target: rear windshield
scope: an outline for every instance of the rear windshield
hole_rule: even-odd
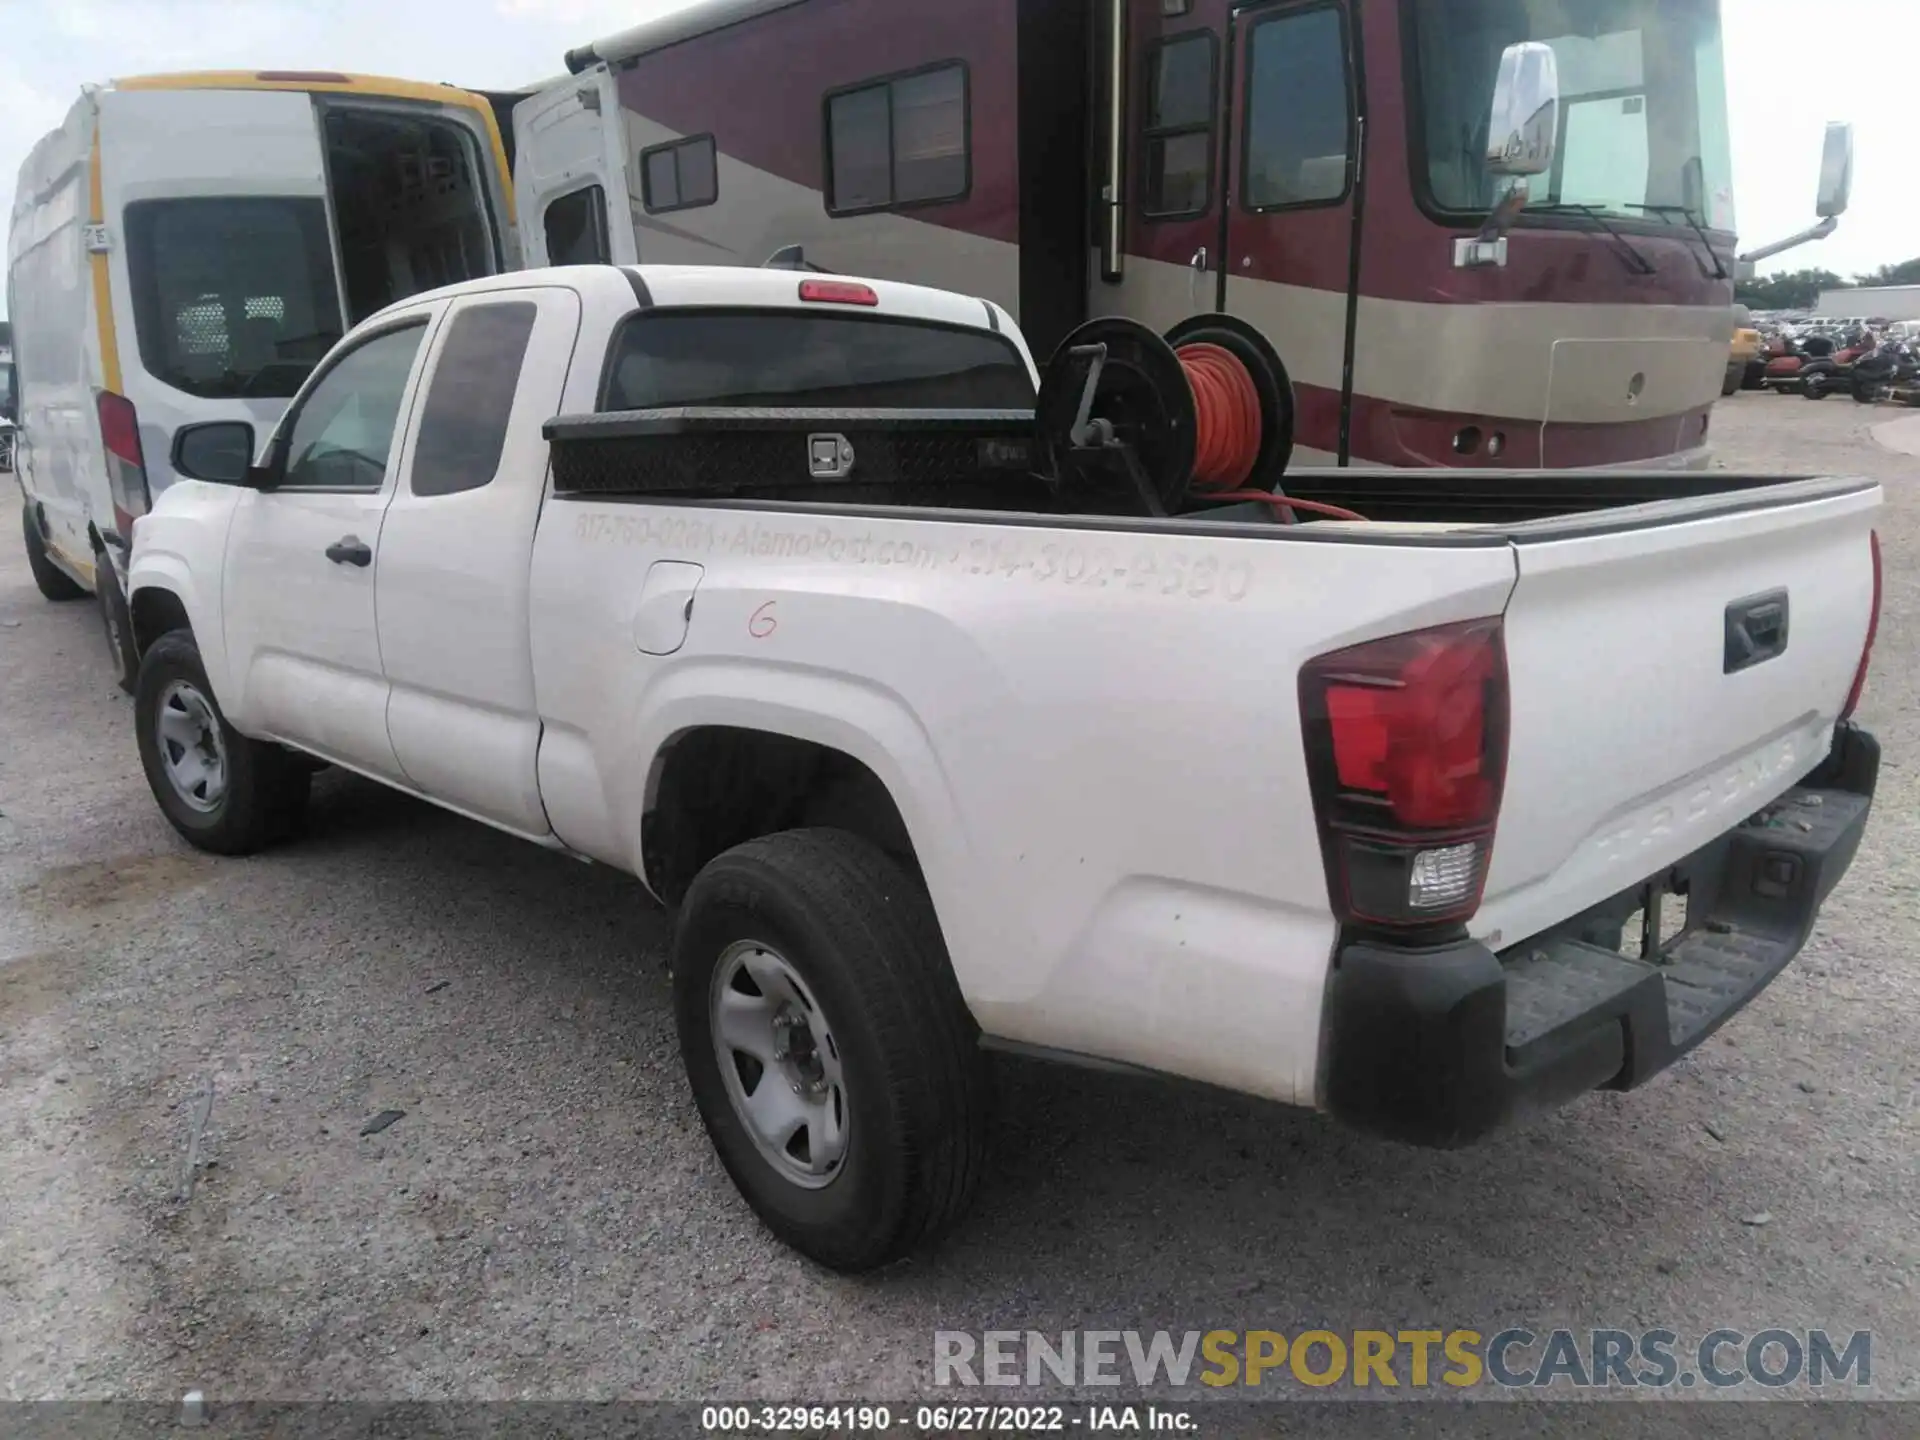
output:
[[[987,332],[871,317],[791,311],[700,311],[644,313],[628,321],[615,338],[602,409],[609,411],[675,407],[1030,409],[1036,400],[1033,383],[1021,355],[1005,337]]]
[[[343,333],[324,204],[320,198],[220,197],[138,202],[126,211],[127,248],[140,358],[149,375],[177,389],[204,398],[289,398]]]

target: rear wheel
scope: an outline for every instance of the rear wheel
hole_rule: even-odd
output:
[[[1804,377],[1801,383],[1801,392],[1804,398],[1815,401],[1824,400],[1830,392],[1830,378],[1822,372]]]
[[[22,515],[25,548],[31,572],[37,587],[45,599],[58,602],[84,598],[86,591],[55,564],[48,553],[30,508],[23,506]]]
[[[221,714],[190,631],[175,630],[156,639],[141,662],[135,694],[135,715],[140,756],[150,787],[163,813],[184,838],[201,850],[230,855],[248,854],[293,831],[304,812],[311,774],[280,746],[251,740],[234,731]]]
[[[1729,397],[1735,394],[1742,388],[1743,371],[1729,371],[1724,381],[1721,393],[1722,397]]]
[[[880,849],[847,832],[814,828],[751,840],[711,861],[690,886],[675,929],[673,979],[678,1032],[691,1089],[713,1145],[744,1198],[779,1239],[825,1266],[853,1273],[885,1264],[937,1239],[964,1216],[982,1170],[989,1082],[975,1027],[954,979],[930,900],[918,880]]]

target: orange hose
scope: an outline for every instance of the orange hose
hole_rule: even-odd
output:
[[[1200,491],[1237,490],[1245,485],[1257,462],[1262,440],[1262,421],[1258,391],[1241,360],[1221,346],[1198,343],[1182,347],[1177,353],[1194,393],[1197,423],[1195,464],[1191,483]]]
[[[1193,390],[1196,415],[1196,452],[1191,484],[1212,499],[1266,502],[1276,507],[1291,521],[1289,512],[1298,510],[1347,521],[1364,521],[1364,517],[1342,507],[1244,488],[1258,461],[1263,437],[1263,419],[1258,391],[1242,360],[1224,347],[1203,343],[1183,345],[1176,352]]]

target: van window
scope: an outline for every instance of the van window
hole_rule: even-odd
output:
[[[125,211],[127,252],[139,355],[143,369],[160,382],[202,398],[290,398],[343,332],[323,201],[305,197],[220,197],[140,201]]]
[[[549,201],[543,214],[543,225],[549,263],[555,266],[610,263],[611,257],[604,189],[595,183],[573,191]]]
[[[882,319],[776,311],[656,312],[630,319],[615,338],[603,411],[675,407],[766,407],[1031,409],[1036,397],[1032,379],[1020,355],[1003,336],[983,331]]]

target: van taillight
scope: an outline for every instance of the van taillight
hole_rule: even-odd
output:
[[[1342,922],[1402,929],[1461,923],[1478,909],[1484,885],[1502,793],[1508,742],[1508,685],[1501,620],[1492,618],[1397,635],[1316,658],[1303,667],[1299,686],[1308,764],[1331,901]]]
[[[1854,715],[1863,697],[1867,681],[1882,608],[1883,592],[1883,564],[1877,530],[1869,533],[1872,571],[1872,596],[1868,629],[1852,686],[1840,718],[1843,723]]]
[[[115,526],[121,539],[131,546],[134,520],[146,514],[150,506],[150,496],[138,426],[137,412],[131,400],[114,392],[103,390],[96,392],[97,415],[103,445],[106,452],[109,487],[114,509]]]

